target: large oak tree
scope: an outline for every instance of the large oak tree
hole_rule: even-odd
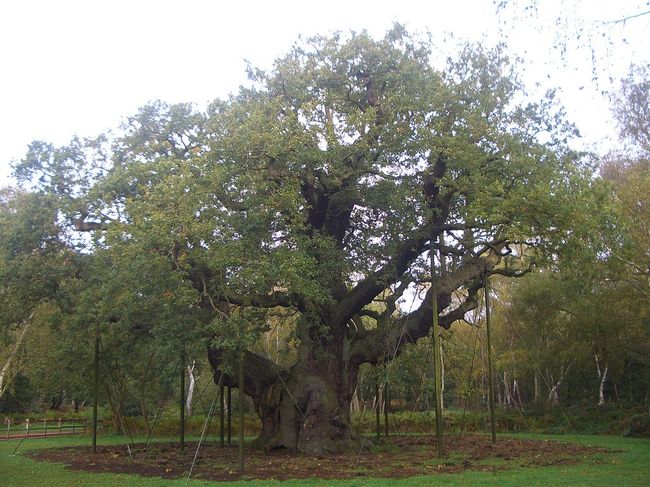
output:
[[[268,71],[249,68],[250,84],[226,100],[215,100],[204,115],[187,106],[152,103],[128,120],[110,150],[101,138],[76,153],[36,143],[15,171],[27,180],[41,175],[41,187],[61,196],[62,208],[77,231],[94,231],[94,252],[112,252],[132,276],[120,285],[131,290],[134,303],[155,301],[189,327],[201,322],[216,380],[235,386],[232,361],[278,315],[291,321],[296,352],[280,364],[261,354],[245,351],[245,393],[251,397],[264,425],[259,439],[266,448],[283,447],[308,453],[339,450],[355,445],[348,418],[360,364],[385,362],[397,356],[405,345],[429,334],[432,326],[431,292],[437,292],[440,326],[448,327],[476,306],[483,279],[494,274],[517,276],[526,272],[536,258],[551,258],[563,247],[584,237],[582,224],[597,205],[590,192],[589,168],[582,167],[566,141],[576,134],[550,96],[537,102],[528,101],[513,68],[501,51],[469,46],[439,72],[431,66],[431,45],[396,25],[382,40],[374,40],[365,33],[314,38],[295,46]],[[514,250],[517,242],[529,249],[526,259]],[[428,264],[431,249],[437,255],[433,275]],[[427,290],[423,299],[411,299],[416,289]],[[155,273],[145,269],[149,258]]]

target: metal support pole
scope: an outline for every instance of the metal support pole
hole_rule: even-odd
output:
[[[97,435],[98,413],[98,404],[99,382],[99,335],[96,333],[94,345],[94,380],[92,420],[92,443],[93,453],[97,453]],[[59,429],[61,429],[60,420],[59,418]]]
[[[384,389],[384,431],[385,437],[389,437],[389,391],[388,382],[386,382]]]
[[[441,378],[441,362],[438,331],[439,325],[437,293],[435,284],[436,280],[435,271],[435,251],[434,246],[437,240],[437,236],[432,235],[431,239],[430,260],[431,271],[432,295],[432,332],[434,355],[434,385],[436,421],[437,454],[440,459],[443,455],[442,415]]]
[[[220,403],[220,446],[222,449],[225,445],[225,438],[224,440],[225,432],[224,428],[225,418],[225,407],[224,386],[220,385],[219,389]]]
[[[239,434],[238,457],[239,474],[244,474],[244,354],[241,350],[239,358],[238,382],[239,384]]]
[[[185,447],[185,371],[186,357],[184,349],[181,353],[180,364],[180,411],[179,409],[180,415],[179,425],[180,433],[180,447],[182,451]]]
[[[376,409],[375,413],[376,417],[376,436],[378,440],[381,436],[380,431],[380,400],[379,391],[380,393],[379,384],[379,375],[377,378],[375,385],[375,401]]]
[[[484,293],[486,317],[487,350],[488,358],[488,385],[489,389],[488,394],[488,399],[490,412],[491,428],[492,443],[496,443],[495,416],[494,393],[492,350],[491,343],[490,320],[489,292],[488,277],[485,272],[483,277],[484,285]]]
[[[227,444],[229,447],[232,446],[232,387],[228,386],[227,391]]]

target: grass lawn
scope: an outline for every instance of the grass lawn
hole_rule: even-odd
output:
[[[517,486],[546,485],[561,486],[650,486],[650,440],[632,439],[607,436],[561,436],[535,435],[539,439],[558,439],[564,441],[578,441],[583,444],[605,447],[621,451],[617,453],[597,455],[578,465],[570,466],[531,468],[517,468],[510,470],[488,473],[473,471],[454,474],[442,474],[397,480],[393,479],[372,479],[368,478],[336,481],[328,480],[254,481],[230,482],[208,482],[197,480],[186,483],[185,479],[169,480],[110,473],[102,474],[68,471],[62,465],[36,461],[22,454],[28,450],[90,443],[90,437],[68,437],[25,440],[16,455],[12,455],[18,440],[0,441],[0,486],[13,487],[24,487],[125,486],[139,487],[188,485],[195,486],[245,486],[249,487],[276,486],[360,487],[435,486]],[[123,444],[123,438],[116,436],[99,438],[100,444]],[[521,435],[523,439],[531,435]]]

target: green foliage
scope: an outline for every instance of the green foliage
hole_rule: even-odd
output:
[[[57,220],[57,212],[55,201],[47,195],[5,189],[0,196],[0,283],[0,306],[3,310],[0,320],[0,360],[3,372],[1,394],[10,386],[12,378],[17,375],[24,377],[23,387],[37,387],[47,402],[65,386],[70,392],[76,389],[73,380],[60,384],[58,391],[53,385],[61,368],[54,366],[59,358],[65,356],[65,332],[61,332],[61,315],[69,300],[68,288],[76,281],[80,263],[78,257],[68,247]],[[13,390],[13,398],[30,394],[26,391]],[[32,404],[19,402],[16,406],[24,408]]]
[[[348,321],[362,314],[367,334],[404,317],[397,310],[381,323],[374,317],[390,309],[387,303],[410,284],[429,286],[428,255],[432,210],[441,230],[452,307],[471,302],[469,288],[478,281],[487,255],[495,258],[492,274],[517,275],[535,265],[543,268],[514,289],[495,276],[501,302],[495,306],[497,365],[530,392],[536,374],[553,383],[571,367],[584,384],[596,352],[619,377],[632,362],[643,363],[647,345],[645,309],[632,317],[630,286],[645,285],[632,269],[643,268],[647,238],[638,222],[645,222],[644,187],[649,182],[644,165],[624,170],[625,185],[593,178],[593,160],[568,148],[577,131],[568,123],[552,92],[536,102],[529,100],[517,78],[517,67],[500,47],[465,46],[440,72],[430,67],[431,41],[395,25],[382,39],[373,39],[365,32],[316,37],[297,43],[267,71],[249,68],[249,83],[225,100],[215,100],[203,114],[190,104],[149,103],[127,120],[119,134],[72,142],[62,147],[35,141],[14,173],[32,192],[6,191],[1,200],[2,303],[7,310],[0,330],[4,343],[15,341],[15,326],[45,299],[52,302],[47,325],[30,339],[33,385],[53,393],[57,383],[69,390],[89,381],[91,340],[99,332],[103,342],[103,394],[117,415],[124,408],[146,412],[164,389],[182,349],[193,359],[203,355],[206,343],[221,350],[230,366],[242,348],[270,354],[264,341],[276,336],[275,357],[285,367],[298,358],[297,347],[311,347],[311,356],[326,356],[338,333],[347,347],[353,334]],[[468,370],[468,345],[477,334],[455,328],[445,334],[446,402],[481,404],[485,371],[482,363]],[[430,394],[428,348],[421,343],[402,353],[397,366],[386,370],[396,394],[422,405]],[[359,384],[362,398],[373,394],[373,372],[364,371]],[[345,307],[353,291],[365,287],[375,294]],[[624,267],[627,273],[618,286],[597,276],[617,274]],[[613,308],[619,313],[614,326],[597,318]],[[49,385],[41,378],[54,362],[60,364]],[[414,320],[424,315],[425,304],[412,312]],[[384,301],[379,310],[373,308],[373,298]],[[529,344],[514,346],[521,334]],[[88,395],[82,386],[73,394]]]
[[[25,193],[17,190],[5,189],[0,195],[0,282],[2,282],[2,306],[4,310],[2,319],[5,325],[23,320],[40,301],[55,298],[59,292],[62,281],[75,274],[75,256],[66,249],[56,220],[57,210],[53,200],[44,195]]]

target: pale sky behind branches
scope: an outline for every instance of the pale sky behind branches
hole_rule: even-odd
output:
[[[605,152],[615,145],[616,131],[604,92],[615,88],[632,63],[642,64],[650,62],[650,2],[646,0],[535,0],[496,2],[491,0],[441,1],[368,1],[356,0],[302,1],[114,0],[7,0],[0,5],[0,187],[11,183],[9,162],[22,158],[30,140],[44,140],[63,146],[74,136],[93,136],[119,126],[120,122],[150,100],[160,99],[169,103],[194,102],[201,109],[210,101],[234,91],[246,81],[245,60],[260,68],[270,67],[274,59],[284,54],[299,37],[332,32],[367,29],[374,37],[381,37],[395,21],[405,24],[409,31],[431,31],[437,67],[465,40],[478,41],[488,46],[505,41],[513,57],[522,58],[521,76],[533,97],[550,88],[556,88],[569,117],[584,135],[578,146]],[[507,4],[497,14],[497,3]]]

